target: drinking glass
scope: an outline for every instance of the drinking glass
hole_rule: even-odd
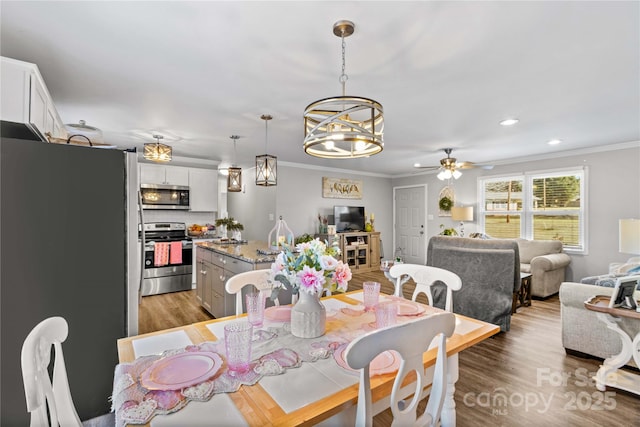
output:
[[[248,322],[235,322],[224,325],[225,344],[228,370],[231,375],[243,373],[248,371],[250,367],[251,355],[251,343],[253,332],[253,326]]]
[[[379,296],[380,290],[380,282],[363,282],[363,289],[364,295],[363,299],[364,307],[365,311],[372,311],[378,303]]]
[[[265,293],[261,292],[252,292],[245,295],[246,301],[246,308],[248,320],[251,325],[258,328],[263,326],[265,305]]]
[[[396,324],[396,319],[398,307],[396,302],[392,301],[386,301],[378,304],[375,308],[376,328],[381,328],[392,325]]]

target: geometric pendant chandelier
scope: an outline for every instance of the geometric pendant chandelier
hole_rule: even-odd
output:
[[[313,102],[306,107],[304,113],[304,139],[303,146],[306,153],[316,157],[334,159],[343,159],[365,157],[377,154],[383,150],[383,139],[384,121],[382,105],[376,101],[368,98],[352,96],[346,96],[346,82],[349,78],[345,73],[345,38],[353,34],[355,27],[354,22],[343,20],[335,23],[333,27],[333,33],[342,39],[342,73],[339,78],[342,86],[342,96],[327,98]]]
[[[236,160],[236,142],[240,137],[237,135],[233,135],[230,137],[234,143],[234,163],[228,168],[227,187],[227,192],[240,192],[242,189],[242,169],[236,166],[235,162]]]
[[[256,185],[261,186],[277,186],[277,157],[269,154],[264,154],[256,156]],[[267,129],[268,121],[272,119],[272,115],[262,115],[261,117],[265,122],[265,153],[267,152],[268,136]]]
[[[172,149],[170,146],[160,143],[160,140],[164,138],[162,135],[154,134],[153,138],[157,139],[155,143],[144,143],[144,151],[143,155],[145,159],[158,162],[166,162],[171,161],[172,157]]]

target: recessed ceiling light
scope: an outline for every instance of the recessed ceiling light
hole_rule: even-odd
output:
[[[561,143],[562,141],[558,139],[552,139],[547,142],[547,144],[552,145],[556,145]]]
[[[419,163],[414,163],[413,167],[414,166],[415,167],[419,167],[422,165]]]
[[[511,126],[517,124],[519,121],[519,119],[513,118],[509,118],[501,121],[499,124],[503,126]]]

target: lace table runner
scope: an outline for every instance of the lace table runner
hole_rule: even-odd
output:
[[[256,330],[253,337],[251,370],[238,376],[230,376],[225,363],[214,377],[195,385],[178,390],[148,390],[140,384],[140,378],[143,372],[159,359],[185,352],[197,352],[206,351],[218,353],[224,358],[225,348],[223,339],[166,351],[159,355],[142,356],[130,363],[118,364],[115,369],[112,402],[112,409],[116,414],[116,426],[121,427],[127,424],[146,424],[157,414],[168,414],[178,411],[190,401],[208,401],[215,393],[229,393],[237,391],[241,385],[252,385],[259,381],[263,376],[284,374],[288,369],[298,368],[303,362],[312,362],[330,357],[338,347],[373,329],[375,317],[371,312],[365,313],[360,309],[344,308],[328,320],[327,335],[312,339],[303,339],[293,336],[290,331],[290,324]]]

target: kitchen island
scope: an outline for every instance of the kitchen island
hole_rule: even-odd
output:
[[[247,271],[270,268],[271,264],[275,259],[278,252],[269,249],[267,242],[255,241],[249,241],[245,243],[220,243],[209,241],[203,241],[196,244],[196,293],[198,302],[211,314],[217,318],[235,315],[235,295],[230,295],[225,292],[225,283],[233,275]],[[290,302],[290,292],[281,292],[278,296],[281,303],[286,304]],[[269,300],[266,305],[272,305]]]

